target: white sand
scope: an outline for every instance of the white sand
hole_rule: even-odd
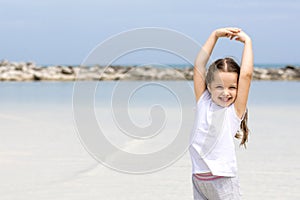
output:
[[[89,155],[82,146],[76,134],[73,121],[71,105],[55,107],[42,107],[36,108],[32,106],[15,108],[11,107],[3,108],[0,114],[1,133],[0,150],[0,196],[1,200],[24,199],[70,199],[74,200],[91,199],[119,200],[124,199],[142,199],[146,200],[160,199],[173,200],[192,199],[191,170],[191,165],[188,153],[170,167],[155,173],[142,175],[135,175],[120,173],[102,166]],[[299,144],[300,107],[265,107],[251,106],[250,111],[250,124],[252,132],[247,151],[239,148],[237,153],[239,166],[239,173],[244,199],[279,199],[300,199],[300,165]]]

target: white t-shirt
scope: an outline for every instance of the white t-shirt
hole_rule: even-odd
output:
[[[193,168],[192,170],[193,174],[210,172],[214,175],[232,177],[236,176],[237,170],[237,165],[235,152],[234,137],[237,132],[240,128],[241,119],[237,115],[233,104],[227,107],[223,107],[219,106],[212,101],[210,93],[206,90],[199,99],[197,103],[195,120],[191,138],[191,144],[189,148]]]

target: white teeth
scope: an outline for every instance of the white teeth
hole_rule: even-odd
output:
[[[222,101],[226,102],[230,100],[230,98],[221,98]]]

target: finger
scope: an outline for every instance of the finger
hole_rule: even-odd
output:
[[[233,34],[231,38],[230,37],[231,41],[233,39],[237,40],[235,39],[239,38],[238,34]]]
[[[224,32],[224,37],[230,37],[232,34],[230,31],[226,30]]]
[[[237,34],[233,31],[229,30],[225,30],[224,34],[225,33],[228,37],[229,36]]]
[[[227,29],[230,31],[236,33],[240,32],[242,30],[239,28],[231,27]]]
[[[231,39],[236,36],[237,36],[239,32],[237,31],[238,32],[228,29],[230,28],[227,28],[223,30],[223,35],[221,36],[226,37]]]
[[[228,38],[235,37],[230,33],[228,33],[224,36]]]
[[[236,37],[235,40],[237,41],[241,41],[241,38],[240,37]]]
[[[239,32],[233,32],[232,34],[231,32],[231,36],[230,39],[232,39],[239,36]]]
[[[230,28],[238,31],[241,31],[241,28],[235,27],[232,27]]]

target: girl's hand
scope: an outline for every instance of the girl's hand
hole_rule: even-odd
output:
[[[215,30],[215,36],[219,38],[220,37],[227,37],[231,39],[233,39],[236,35],[237,37],[237,34],[241,32],[241,29],[239,28],[233,28],[227,27],[229,28],[222,28]]]
[[[241,42],[244,43],[248,41],[251,41],[251,39],[245,32],[241,31],[240,32],[236,34],[235,39],[236,40]]]

